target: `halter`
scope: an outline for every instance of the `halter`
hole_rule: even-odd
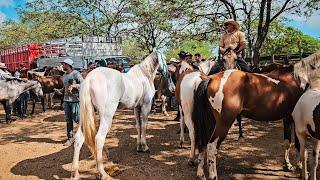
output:
[[[164,54],[158,51],[156,51],[160,67],[162,68],[162,72],[160,73],[162,73],[164,77],[168,77],[168,68],[165,58]]]

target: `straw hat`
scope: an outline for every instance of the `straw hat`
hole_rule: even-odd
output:
[[[232,24],[235,28],[237,30],[241,29],[240,28],[240,24],[236,21],[232,19],[227,19],[224,23],[224,25],[228,24]]]
[[[179,63],[180,61],[175,58],[171,58],[170,61],[170,62]]]
[[[7,69],[6,65],[4,63],[0,63],[0,68],[3,69]]]

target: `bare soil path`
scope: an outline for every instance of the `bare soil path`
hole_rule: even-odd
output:
[[[162,179],[183,180],[196,178],[196,168],[188,166],[187,162],[190,149],[189,140],[185,144],[185,148],[178,148],[179,137],[176,133],[179,127],[178,123],[173,120],[177,112],[170,112],[169,118],[157,113],[150,114],[147,133],[148,137],[147,141],[150,148],[150,153],[136,153],[136,133],[134,116],[131,110],[121,110],[116,113],[111,131],[108,135],[105,145],[106,154],[113,163],[105,163],[107,170],[116,165],[120,170],[115,177],[119,179],[129,180],[134,179]],[[4,123],[4,111],[0,109],[0,180],[26,179],[69,179],[73,152],[73,147],[64,147],[65,135],[65,124],[63,111],[48,110],[44,113],[40,113],[38,108],[36,115],[23,119],[19,119],[9,124]],[[219,152],[218,161],[218,175],[220,179],[299,179],[299,172],[285,172],[282,167],[283,161],[283,148],[282,121],[272,123],[243,120],[245,138],[242,142],[238,141],[237,125],[232,127]],[[97,173],[94,161],[85,145],[81,152],[80,171],[84,179],[95,179]],[[190,139],[186,134],[186,140]]]

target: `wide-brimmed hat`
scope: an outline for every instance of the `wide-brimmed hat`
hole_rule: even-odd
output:
[[[175,58],[171,58],[170,61],[170,62],[179,63],[180,61]]]
[[[184,51],[180,51],[178,54],[179,57],[186,57],[187,53]]]
[[[224,25],[228,24],[232,24],[235,28],[237,30],[241,29],[240,28],[240,24],[236,21],[232,19],[227,19],[224,23]]]
[[[69,58],[66,58],[65,60],[60,63],[64,63],[69,65],[72,66],[73,66],[73,60]]]
[[[4,64],[6,63],[0,63],[0,68],[3,69],[7,69],[6,65]]]

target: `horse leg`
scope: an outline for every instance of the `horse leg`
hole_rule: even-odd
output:
[[[179,105],[180,122],[180,146],[182,149],[184,142],[184,130],[185,124],[183,111],[181,106]]]
[[[49,95],[50,103],[50,108],[51,110],[54,106],[53,99],[54,93],[50,93]]]
[[[217,147],[218,145],[219,137],[217,137],[212,143],[208,143],[207,148],[207,160],[209,175],[209,179],[216,179],[218,178],[217,174],[216,163],[217,165],[216,158],[218,151]]]
[[[41,97],[41,103],[43,111],[44,113],[45,111],[45,98],[43,97]]]
[[[320,146],[320,141],[317,139],[314,138],[312,139],[313,143],[313,154],[312,152],[313,156],[311,173],[311,179],[316,180],[316,174],[318,163],[319,154]]]
[[[141,122],[142,124],[141,119],[141,107],[138,107],[134,108],[134,113],[136,117],[136,128],[138,133],[137,142],[137,152],[142,152],[141,137]]]
[[[190,166],[194,166],[195,164],[195,139],[194,130],[194,126],[192,122],[192,118],[190,112],[185,111],[184,114],[185,112],[184,116],[184,120],[189,132],[189,136],[191,144],[191,149],[189,163]]]
[[[308,179],[307,164],[307,157],[308,155],[305,149],[306,134],[303,132],[298,131],[297,127],[295,128],[296,130],[297,136],[299,140],[300,146],[300,155],[302,166],[302,179],[306,180]]]
[[[141,121],[142,119],[141,128],[141,141],[142,151],[145,152],[149,152],[149,147],[147,146],[146,139],[146,132],[147,128],[148,116],[150,112],[151,108],[151,102],[148,104],[144,104],[141,109]]]
[[[10,110],[8,101],[4,100],[2,101],[1,102],[3,106],[5,111],[6,117],[5,116],[6,123],[10,123],[11,121],[11,108]]]
[[[239,130],[239,135],[238,140],[242,139],[243,138],[243,134],[241,121],[242,119],[241,120],[241,115],[240,113],[237,117],[238,126]]]
[[[74,148],[74,153],[72,167],[72,172],[71,179],[80,179],[79,172],[79,161],[80,151],[82,146],[84,142],[84,136],[81,129],[81,125],[79,125],[79,127],[75,135]]]
[[[229,130],[236,118],[236,116],[234,116],[233,121],[231,121],[228,119],[223,119],[219,121],[217,117],[215,115],[215,118],[217,121],[215,129],[211,138],[211,139],[207,145],[207,160],[209,175],[209,179],[218,179],[216,166],[217,166],[216,156],[217,156],[219,146],[225,138],[228,133]],[[229,125],[228,122],[231,122]]]
[[[162,105],[162,112],[165,116],[169,116],[169,115],[166,109],[167,105],[167,100],[166,102],[167,98],[165,95],[161,95]]]
[[[202,152],[199,153],[198,161],[197,176],[199,178],[203,180],[207,179],[206,178],[204,173],[204,169],[203,166],[204,168],[206,153],[207,153],[206,151],[206,147],[204,147],[202,151]]]
[[[285,150],[284,161],[284,168],[291,171],[295,170],[294,166],[290,163],[290,156],[289,158],[290,152],[290,148],[292,143],[292,139],[291,137],[292,133],[292,129],[294,132],[293,125],[293,121],[292,116],[288,116],[288,117],[283,118],[284,136],[284,146]]]
[[[99,172],[102,177],[101,179],[112,179],[105,171],[104,169],[102,153],[105,140],[107,133],[110,131],[112,123],[112,119],[115,112],[117,108],[118,104],[116,103],[109,103],[111,104],[104,106],[107,107],[108,107],[107,112],[104,112],[104,110],[99,109],[100,119],[101,117],[100,124],[96,137],[95,135],[96,148],[97,156],[96,162],[97,160],[97,167]]]
[[[33,96],[31,102],[32,100],[32,108],[31,115],[35,114],[34,113],[35,107],[35,103],[36,103],[34,98]]]

